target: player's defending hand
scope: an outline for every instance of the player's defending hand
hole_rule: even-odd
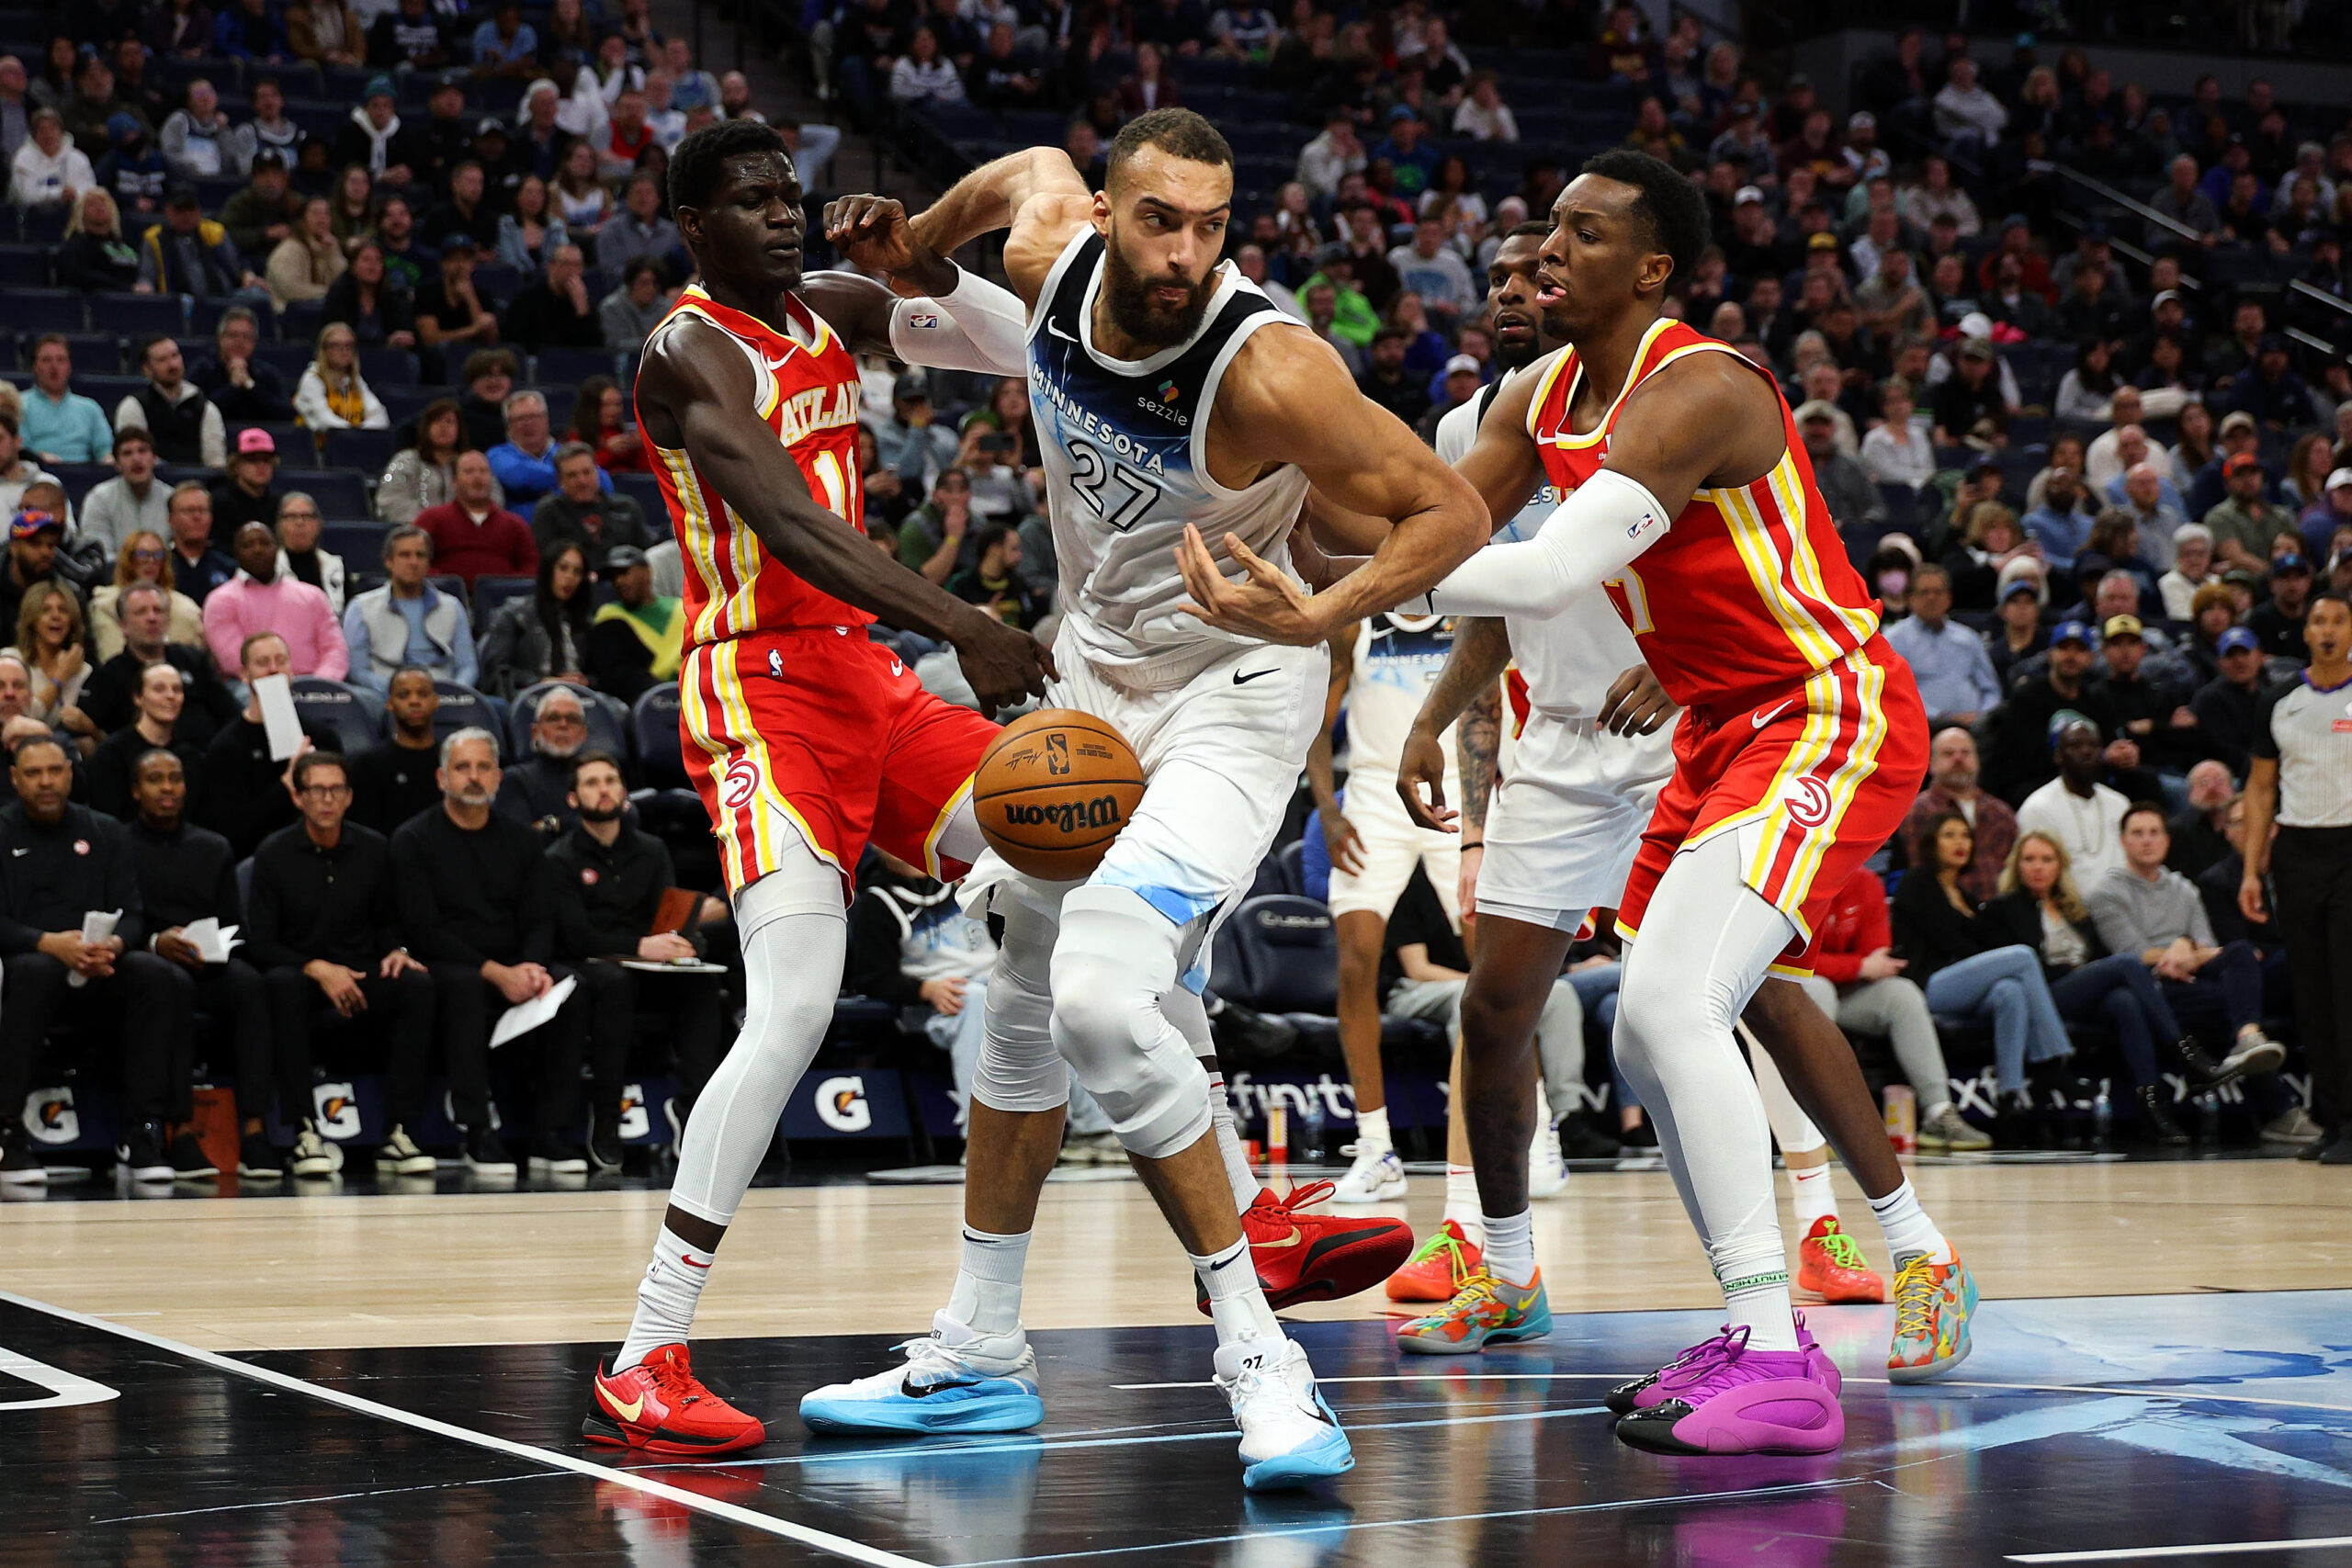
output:
[[[873,195],[842,197],[827,204],[824,215],[825,236],[849,263],[864,271],[886,276],[900,292],[916,295],[955,287],[954,270],[937,253],[915,239],[903,204],[893,198]],[[938,275],[944,265],[947,269],[944,278]]]
[[[1226,580],[1197,528],[1189,523],[1174,556],[1194,604],[1177,607],[1217,627],[1276,644],[1307,647],[1327,639],[1332,629],[1308,595],[1282,570],[1250,549],[1238,536],[1228,533],[1224,540],[1230,554],[1248,572],[1247,581],[1236,582]]]
[[[1451,833],[1460,831],[1455,823],[1458,813],[1445,806],[1442,784],[1448,769],[1444,748],[1436,733],[1417,723],[1408,734],[1400,757],[1396,787],[1412,821],[1424,828]]]
[[[1638,664],[1622,672],[1611,685],[1596,720],[1611,734],[1629,737],[1652,735],[1676,712],[1675,705],[1646,664]]]
[[[1046,681],[1057,675],[1050,650],[1027,633],[1009,626],[995,616],[976,609],[963,631],[949,638],[983,715],[992,717],[999,710],[1044,694]]]

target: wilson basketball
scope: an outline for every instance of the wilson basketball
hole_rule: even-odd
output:
[[[1146,785],[1142,767],[1129,745],[1108,721],[1076,710],[1046,708],[1010,723],[983,756],[974,774],[971,800],[985,838],[1009,863],[1024,874],[1046,880],[1078,881],[1091,874],[1141,799]]]

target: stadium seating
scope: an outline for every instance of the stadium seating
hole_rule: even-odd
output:
[[[381,698],[366,688],[317,676],[297,676],[290,682],[295,702],[304,716],[332,726],[345,755],[354,755],[373,746],[386,732],[386,711]]]

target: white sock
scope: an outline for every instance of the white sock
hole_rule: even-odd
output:
[[[1384,1105],[1381,1109],[1357,1111],[1356,1156],[1360,1157],[1389,1152],[1393,1147],[1387,1115]]]
[[[1483,1247],[1485,1235],[1474,1169],[1468,1166],[1449,1164],[1447,1168],[1443,1219],[1454,1221],[1469,1242]]]
[[[1202,1065],[1207,1069],[1213,1124],[1220,1154],[1238,1213],[1247,1213],[1258,1201],[1262,1187],[1251,1168],[1238,1135],[1223,1074],[1204,1057]]]
[[[1796,1223],[1800,1235],[1809,1231],[1818,1219],[1826,1217],[1835,1219],[1838,1213],[1828,1165],[1825,1163],[1809,1168],[1790,1168],[1788,1172]]]
[[[1482,1215],[1481,1222],[1485,1235],[1483,1264],[1503,1282],[1522,1288],[1533,1283],[1537,1272],[1533,1251],[1532,1210],[1524,1210],[1512,1216]]]
[[[1798,1348],[1785,1257],[1777,1226],[1762,1233],[1710,1248],[1716,1275],[1724,1293],[1727,1321],[1733,1328],[1747,1327],[1751,1348],[1764,1351],[1792,1351]]]
[[[707,1280],[714,1255],[690,1247],[665,1226],[658,1235],[654,1255],[640,1283],[630,1330],[610,1367],[614,1375],[634,1367],[658,1347],[687,1340],[699,1296]]]
[[[1920,1207],[1911,1183],[1906,1179],[1885,1197],[1869,1200],[1897,1270],[1913,1258],[1925,1255],[1939,1265],[1949,1264],[1957,1258],[1953,1248]]]
[[[1282,1328],[1264,1295],[1252,1264],[1246,1236],[1215,1256],[1186,1255],[1208,1297],[1219,1346],[1241,1340],[1283,1338]]]
[[[1011,1235],[979,1232],[967,1224],[963,1228],[960,1268],[945,1311],[950,1316],[982,1333],[1004,1333],[1019,1327],[1024,1264],[1032,1233]]]

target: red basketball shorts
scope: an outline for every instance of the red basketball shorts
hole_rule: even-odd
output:
[[[967,794],[978,761],[1000,727],[929,693],[889,649],[868,641],[862,630],[818,629],[752,634],[691,649],[680,668],[681,727],[686,768],[710,817],[730,892],[738,892],[778,867],[795,832],[850,883],[866,842],[948,880],[968,868],[938,854],[938,835]]]
[[[1803,960],[1815,926],[1849,878],[1897,829],[1921,786],[1928,764],[1927,720],[1908,665],[1875,635],[1863,648],[1813,675],[1781,699],[1717,716],[1687,711],[1675,736],[1676,766],[1644,835],[1619,912],[1618,928],[1629,939],[1638,934],[1647,902],[1677,852],[1724,833],[1740,834],[1746,884],[1789,917],[1799,931],[1772,972],[1798,978],[1811,972]]]

